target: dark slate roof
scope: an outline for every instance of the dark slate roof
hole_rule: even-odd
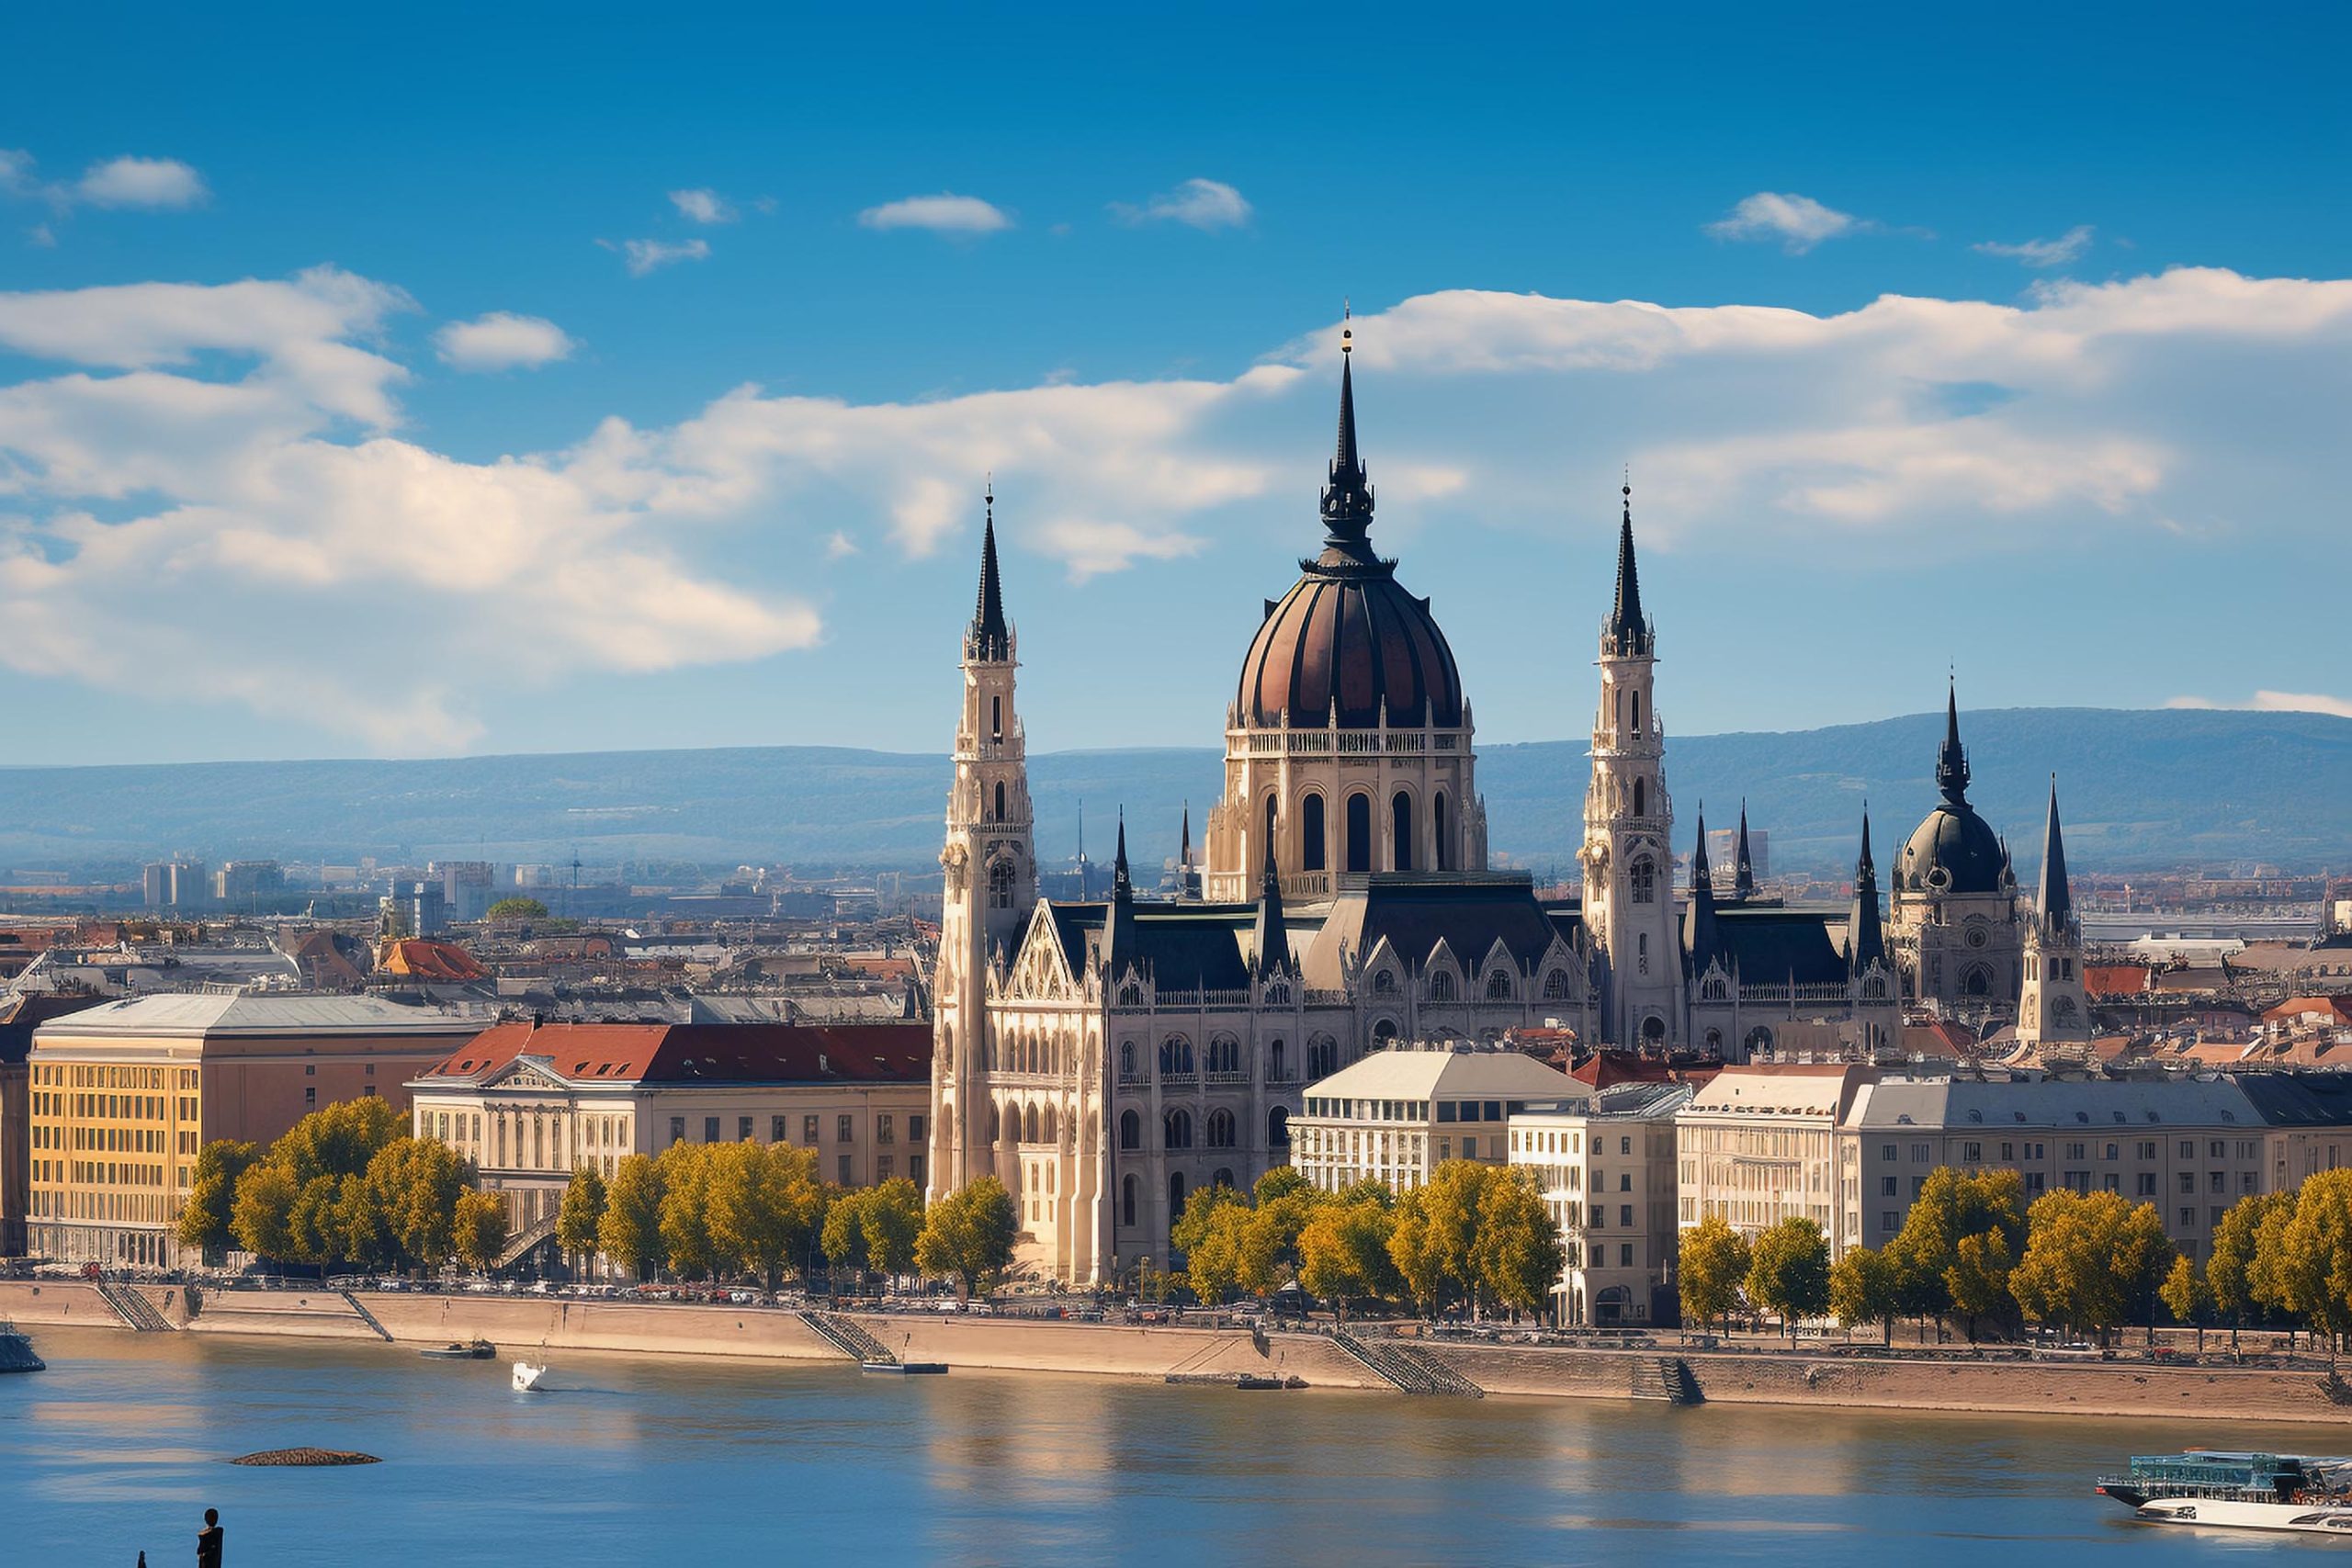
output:
[[[1792,975],[1795,984],[1844,984],[1849,976],[1843,950],[1848,917],[1847,910],[1724,906],[1717,908],[1717,931],[1730,964],[1745,984],[1761,985],[1786,984]]]
[[[2352,1073],[2335,1071],[2312,1073],[2266,1072],[2234,1075],[2233,1079],[2267,1124],[2278,1126],[2352,1125]]]
[[[2071,893],[2064,854],[2055,782],[2053,777],[2049,800],[2038,901],[2040,912],[2045,921],[2060,926],[2072,919]]]
[[[1010,657],[1010,629],[1003,612],[997,547],[993,529],[991,491],[988,519],[985,525],[981,577],[976,599],[976,609],[967,641],[973,659],[1001,661]]]
[[[1407,963],[1419,966],[1442,939],[1464,964],[1480,963],[1498,939],[1522,968],[1533,964],[1549,948],[1555,934],[1555,916],[1533,895],[1532,878],[1521,873],[1385,873],[1342,877],[1322,930],[1307,947],[1304,964],[1307,986],[1334,988],[1343,985],[1342,949],[1362,960],[1384,937]]]
[[[1610,647],[1620,655],[1648,654],[1654,647],[1654,632],[1642,608],[1630,512],[1630,483],[1623,488],[1624,505],[1621,522],[1615,598],[1603,635]]]
[[[1255,905],[1161,905],[1140,901],[1132,904],[1134,951],[1118,953],[1114,962],[1123,971],[1130,958],[1150,973],[1155,986],[1162,989],[1241,989],[1250,985],[1250,972],[1244,955],[1244,943],[1252,930],[1257,913]],[[1047,909],[1065,960],[1074,974],[1083,974],[1098,955],[1110,906],[1104,903],[1048,903]]]

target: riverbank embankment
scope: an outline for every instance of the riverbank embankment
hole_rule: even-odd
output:
[[[1490,1394],[1623,1401],[1655,1384],[1660,1362],[1679,1359],[1709,1403],[1915,1411],[2352,1423],[2352,1393],[2316,1370],[1878,1357],[1734,1350],[1683,1353],[1421,1340],[1417,1346]],[[169,1329],[190,1333],[385,1341],[420,1347],[482,1337],[507,1350],[538,1349],[840,1362],[844,1354],[791,1311],[770,1308],[421,1293],[198,1290],[192,1313],[187,1292],[174,1286],[109,1287],[118,1292],[135,1289]],[[1386,1389],[1389,1385],[1325,1335],[1172,1325],[1091,1325],[1067,1321],[910,1313],[845,1314],[899,1358],[977,1369],[1126,1377],[1281,1375],[1320,1388]],[[0,1315],[28,1328],[50,1325],[131,1329],[130,1318],[89,1281],[0,1282]]]

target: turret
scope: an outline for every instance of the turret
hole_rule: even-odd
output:
[[[1740,810],[1735,867],[1735,897],[1742,902],[1753,897],[1756,887],[1750,849],[1748,827],[1745,801],[1743,797]]]
[[[1255,976],[1263,981],[1284,971],[1292,960],[1281,895],[1280,874],[1271,841],[1267,850],[1254,931],[1253,968]]]
[[[1862,819],[1860,847],[1855,872],[1853,897],[1849,911],[1846,948],[1849,975],[1858,976],[1873,964],[1887,965],[1888,962],[1880,912],[1879,893],[1871,845],[1869,817],[1866,806]]]

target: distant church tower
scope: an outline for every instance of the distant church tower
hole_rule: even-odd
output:
[[[941,862],[944,874],[943,919],[934,988],[935,1019],[929,1194],[934,1199],[999,1169],[989,1130],[986,1034],[989,969],[1014,948],[1037,897],[1031,802],[1026,782],[1024,736],[1015,707],[1016,638],[1004,615],[993,526],[991,489],[984,534],[981,573],[975,614],[964,639],[961,665],[963,695]]]
[[[2046,1055],[2052,1047],[2086,1047],[2093,1034],[2086,997],[2081,930],[2072,907],[2054,779],[2049,799],[2038,899],[2025,935],[2017,1032],[2018,1044],[2041,1048]]]
[[[1683,1044],[1687,1032],[1683,960],[1674,912],[1671,851],[1672,809],[1665,781],[1663,735],[1654,704],[1655,634],[1642,611],[1627,486],[1621,525],[1615,604],[1601,630],[1598,663],[1601,673],[1600,701],[1591,743],[1591,777],[1585,804],[1583,924],[1595,948],[1602,1001],[1603,1036],[1613,1044],[1657,1048]]]

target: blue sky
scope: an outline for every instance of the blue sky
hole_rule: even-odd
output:
[[[16,711],[0,763],[806,742],[936,749],[952,728],[956,632],[969,607],[981,473],[995,468],[1033,745],[1211,744],[1261,598],[1280,594],[1314,543],[1341,297],[1356,307],[1363,439],[1382,506],[1374,535],[1449,629],[1487,739],[1554,739],[1584,729],[1623,465],[1633,465],[1668,722],[1682,731],[1802,728],[1932,707],[1949,661],[1969,705],[2352,705],[2352,637],[2338,616],[2276,614],[2282,582],[2340,580],[2352,562],[2342,412],[2352,379],[2345,12],[2313,6],[2055,12],[1589,7],[1504,12],[1191,10],[1153,21],[1034,6],[1017,19],[941,13],[242,8],[232,21],[158,7],[11,9],[0,28],[0,602]]]

